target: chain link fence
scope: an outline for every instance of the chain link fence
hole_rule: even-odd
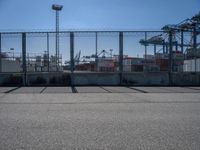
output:
[[[116,72],[120,73],[143,72],[200,72],[200,35],[198,34],[194,37],[193,32],[177,32],[149,31],[124,31],[126,32],[118,31],[76,31],[72,32],[59,32],[58,48],[56,48],[56,32],[38,32],[16,33],[0,33],[0,72],[5,73],[7,72],[18,73],[51,72]]]

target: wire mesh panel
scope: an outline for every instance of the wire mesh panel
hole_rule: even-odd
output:
[[[119,70],[119,32],[98,32],[98,40],[97,57],[97,62],[96,60],[97,66],[97,71],[100,72],[118,72]]]
[[[74,37],[74,55],[75,71],[82,72],[114,72],[118,71],[118,65],[119,45],[119,33],[117,32],[75,32]]]
[[[126,72],[143,72],[144,70],[144,60],[145,50],[144,46],[140,43],[140,40],[145,38],[145,33],[143,32],[124,32],[124,50],[123,55],[124,53],[123,60],[123,71]]]
[[[199,38],[200,40],[198,33],[197,35],[192,32],[184,32],[184,54],[185,58],[184,56],[183,72],[200,72],[200,48],[199,44],[200,42]]]
[[[47,71],[47,49],[46,38],[46,34],[44,33],[27,33],[26,36],[26,62],[27,72],[38,72]]]
[[[96,33],[94,32],[75,32],[74,35],[74,63],[75,71],[80,72],[92,72],[96,71],[95,61],[96,57]]]
[[[27,71],[30,72],[52,72],[63,71],[64,67],[66,70],[66,66],[65,64],[69,59],[69,46],[70,48],[69,39],[69,33],[65,32],[59,33],[58,49],[56,49],[56,33],[50,32],[43,32],[41,33],[27,33],[26,36],[26,53]]]
[[[59,49],[60,53],[61,61],[60,65],[62,66],[62,70],[65,71],[69,71],[69,67],[66,67],[66,66],[70,59],[70,38],[69,33],[60,33],[60,47],[59,45],[60,51]]]
[[[169,46],[168,42],[169,38],[168,33],[162,32],[147,32],[146,35],[146,43],[142,43],[142,40],[141,43],[148,47],[147,56],[146,54],[146,59],[148,71],[159,72],[157,71],[164,72],[168,72],[169,70]]]
[[[174,32],[172,36],[173,40],[172,38],[172,61],[171,59],[172,63],[172,71],[175,72],[183,72],[184,56],[184,50],[186,49],[184,45],[185,44],[186,46],[187,42],[184,42],[184,38],[185,34],[184,32]]]
[[[49,70],[50,72],[59,71],[69,71],[70,61],[70,50],[69,33],[67,32],[60,32],[59,35],[58,51],[58,55],[56,55],[56,34],[54,33],[48,33],[47,38],[47,46],[49,53]]]
[[[1,33],[1,45],[0,50],[1,48],[0,57],[0,72],[21,72],[22,70],[22,59],[21,55],[22,49],[22,38],[21,34],[13,33]]]

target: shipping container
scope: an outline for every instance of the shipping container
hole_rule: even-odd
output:
[[[195,60],[196,59],[184,60],[183,71],[186,72],[196,72],[194,71],[199,72],[200,72],[200,58],[197,59]],[[194,67],[196,66],[196,68]],[[196,65],[195,64],[196,62]]]

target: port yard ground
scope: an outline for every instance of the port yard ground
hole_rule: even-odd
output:
[[[0,87],[0,149],[7,150],[14,149],[18,150],[33,149],[42,150],[46,149],[50,150],[57,149],[87,149],[91,150],[102,149],[113,149],[120,150],[125,149],[130,150],[134,149],[147,150],[145,149],[160,150],[176,149],[185,150],[200,150],[200,87],[113,87],[103,86],[101,87],[95,86],[93,87]]]
[[[65,94],[74,93],[200,93],[200,87],[196,86],[196,87],[189,86],[191,87],[144,87],[140,86],[136,87],[129,87],[111,86],[77,86],[73,87],[0,87],[0,93],[8,93],[12,94],[16,93],[33,94],[33,93],[37,94],[58,93],[67,93]]]

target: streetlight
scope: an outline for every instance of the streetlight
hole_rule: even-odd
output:
[[[56,14],[56,38],[55,42],[56,46],[56,66],[58,72],[59,58],[59,11],[61,11],[63,7],[62,5],[53,4],[52,6],[52,10],[55,10]]]

